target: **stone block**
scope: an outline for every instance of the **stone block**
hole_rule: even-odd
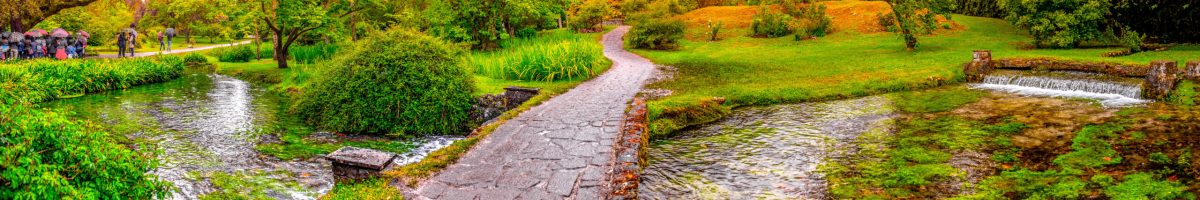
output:
[[[1164,100],[1174,88],[1177,81],[1178,81],[1177,70],[1177,63],[1173,61],[1154,61],[1151,64],[1147,72],[1143,86],[1143,93],[1145,97],[1149,99]]]
[[[391,164],[397,155],[391,153],[370,149],[351,147],[347,146],[337,150],[324,157],[332,162],[332,170],[336,180],[355,180],[368,178],[378,176],[381,171]]]
[[[978,50],[973,52],[973,59],[970,63],[964,64],[963,71],[966,76],[968,81],[977,82],[982,81],[987,74],[991,72],[994,68],[990,51],[984,50]]]
[[[1194,81],[1200,81],[1200,60],[1196,60],[1198,61],[1191,61],[1186,64],[1185,72],[1184,74],[1187,79]]]

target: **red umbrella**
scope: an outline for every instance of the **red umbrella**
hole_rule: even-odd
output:
[[[43,35],[47,35],[49,33],[46,30],[42,29],[35,29],[35,32],[36,30],[39,34]]]
[[[79,35],[81,35],[85,38],[90,38],[90,34],[88,32],[81,30],[77,31],[78,36]]]
[[[58,29],[54,29],[51,33],[51,36],[54,37],[69,37],[70,35],[71,34],[63,29],[59,28]]]
[[[29,37],[40,37],[43,35],[39,32],[35,31],[29,31],[23,34],[26,36]]]

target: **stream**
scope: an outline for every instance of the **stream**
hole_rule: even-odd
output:
[[[853,148],[852,142],[861,134],[869,132],[890,132],[893,128],[893,119],[897,115],[888,98],[882,95],[863,98],[823,102],[743,108],[738,109],[724,119],[684,131],[677,137],[653,143],[648,149],[649,164],[642,174],[639,195],[645,199],[827,199],[826,183],[822,175],[816,172],[819,165],[830,159],[837,159],[849,151],[839,151],[834,149]]]
[[[283,161],[256,151],[255,147],[260,141],[266,127],[295,126],[279,122],[279,118],[286,117],[281,110],[287,99],[247,82],[227,76],[214,74],[189,74],[168,82],[141,86],[125,90],[112,91],[43,103],[41,107],[59,109],[73,112],[73,116],[105,125],[117,139],[142,152],[155,151],[160,164],[152,173],[175,186],[168,199],[198,199],[207,193],[222,192],[222,184],[226,185],[225,192],[231,191],[245,195],[275,199],[315,199],[333,188],[334,182],[330,162],[318,156],[307,160]],[[445,146],[462,137],[448,136],[431,136],[414,140],[417,146],[414,150],[400,155],[396,162],[402,164],[418,160],[429,152]]]

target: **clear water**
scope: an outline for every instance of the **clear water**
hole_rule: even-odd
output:
[[[645,199],[828,199],[827,187],[822,175],[816,171],[818,166],[824,162],[836,159],[844,159],[848,149],[856,147],[850,143],[865,132],[890,132],[894,127],[895,110],[887,98],[878,96],[856,99],[738,109],[722,120],[682,132],[681,136],[652,144],[648,150],[649,164],[642,173],[639,195]]]
[[[1140,99],[1142,95],[1142,89],[1139,85],[1085,78],[1069,77],[1039,76],[1001,75],[988,75],[982,83],[972,85],[973,88],[1000,91],[1032,96],[1079,98],[1098,100],[1104,107],[1117,107],[1141,104],[1149,102],[1148,100]]]
[[[169,82],[142,86],[125,90],[91,94],[76,98],[42,103],[41,107],[60,109],[74,112],[73,116],[98,122],[109,128],[113,134],[138,151],[156,152],[161,165],[150,173],[174,184],[175,189],[169,199],[195,199],[218,190],[213,181],[223,176],[250,183],[255,188],[230,188],[234,191],[253,193],[275,199],[314,199],[332,189],[334,183],[329,161],[319,158],[297,161],[282,161],[258,152],[253,148],[261,141],[262,130],[266,127],[296,125],[281,123],[280,119],[288,116],[281,112],[281,105],[286,105],[284,98],[246,82],[227,76],[212,74],[190,74]],[[445,146],[462,137],[446,137],[434,136],[417,139],[421,143],[416,150],[400,155],[404,163],[421,159],[429,152]]]

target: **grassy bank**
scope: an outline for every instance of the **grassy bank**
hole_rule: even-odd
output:
[[[167,81],[179,76],[186,66],[183,59],[176,56],[155,56],[157,57],[126,59],[77,59],[60,61],[56,60],[43,59],[0,64],[0,100],[17,100],[29,103],[35,103],[57,99],[75,97],[94,92],[123,89],[139,85]]]
[[[674,51],[633,50],[657,63],[677,67],[678,72],[674,80],[653,84],[647,87],[674,90],[673,96],[649,102],[652,131],[656,134],[668,133],[683,127],[719,119],[721,110],[744,105],[759,105],[835,99],[925,88],[962,81],[961,65],[971,59],[971,50],[991,49],[995,58],[1026,57],[1053,57],[1066,60],[1101,61],[1142,64],[1161,59],[1180,61],[1197,58],[1200,53],[1200,45],[1179,45],[1168,51],[1140,53],[1123,57],[1100,57],[1104,53],[1118,48],[1022,50],[1032,38],[1003,20],[955,15],[953,19],[964,28],[960,30],[943,30],[933,35],[920,37],[921,47],[915,52],[906,51],[903,42],[893,33],[861,33],[854,31],[840,30],[829,36],[811,40],[795,41],[789,37],[769,39],[736,36],[716,42],[683,41],[681,50]],[[712,97],[722,97],[726,100],[720,106],[712,105]]]

